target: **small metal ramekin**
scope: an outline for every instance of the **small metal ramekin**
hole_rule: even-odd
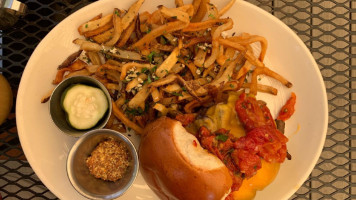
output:
[[[64,80],[59,84],[57,86],[54,90],[50,98],[49,103],[49,108],[51,117],[56,126],[63,132],[70,136],[79,137],[90,130],[103,128],[106,124],[110,117],[112,110],[111,98],[109,93],[106,88],[102,83],[95,79],[88,76],[75,76]],[[108,110],[103,117],[94,127],[87,130],[79,130],[74,128],[68,123],[66,114],[61,105],[62,95],[67,88],[74,84],[80,84],[78,83],[100,88],[104,92],[107,98],[109,107]]]
[[[69,180],[75,189],[82,195],[91,199],[113,199],[118,197],[128,190],[136,178],[139,167],[138,154],[132,142],[125,136],[119,132],[107,129],[96,129],[86,133],[79,138],[73,146],[69,153],[67,161],[67,172]],[[96,178],[89,173],[89,169],[86,165],[86,160],[97,145],[110,137],[111,137],[126,144],[130,154],[130,165],[123,178],[113,182]]]

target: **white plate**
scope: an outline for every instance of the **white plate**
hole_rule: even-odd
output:
[[[226,15],[231,17],[234,21],[234,31],[261,35],[267,38],[269,45],[267,53],[268,62],[272,69],[283,75],[295,85],[290,89],[285,89],[277,83],[271,82],[281,90],[277,98],[270,95],[258,95],[258,98],[266,100],[274,116],[293,90],[297,95],[296,112],[286,125],[286,134],[289,138],[288,148],[293,157],[292,161],[287,161],[283,164],[275,181],[264,190],[256,195],[256,199],[287,199],[301,186],[311,172],[319,157],[325,140],[327,125],[327,103],[326,92],[320,72],[310,52],[299,38],[284,24],[273,16],[259,8],[243,1],[238,1]],[[60,199],[84,199],[81,195],[77,193],[68,180],[66,172],[66,163],[67,155],[76,139],[66,136],[56,128],[49,115],[48,104],[41,104],[39,99],[53,87],[51,83],[55,76],[57,66],[69,55],[79,49],[71,42],[78,37],[77,26],[101,12],[108,15],[114,7],[126,9],[130,6],[133,0],[120,1],[116,0],[101,0],[90,5],[69,16],[59,24],[43,39],[34,52],[29,61],[23,74],[18,93],[16,111],[18,131],[22,147],[31,166],[43,183]],[[145,183],[141,175],[139,175],[133,186],[124,194],[123,199],[158,199]],[[155,10],[157,5],[166,5],[172,7],[174,1],[154,0],[146,0],[140,11]],[[228,0],[214,1],[221,8]]]

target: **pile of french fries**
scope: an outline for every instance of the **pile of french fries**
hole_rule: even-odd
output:
[[[174,118],[178,115],[201,115],[205,108],[226,100],[229,92],[248,88],[249,95],[255,96],[257,91],[277,94],[276,88],[258,83],[259,75],[265,75],[275,78],[287,87],[292,87],[291,83],[283,77],[270,69],[263,63],[267,48],[267,40],[260,36],[243,33],[239,35],[224,36],[224,32],[233,28],[233,20],[223,16],[232,6],[236,0],[232,0],[220,10],[208,0],[194,0],[189,4],[184,4],[182,0],[175,0],[176,8],[168,8],[160,5],[155,12],[139,12],[144,0],[137,0],[127,11],[115,8],[112,13],[105,16],[100,14],[79,26],[78,31],[83,37],[72,41],[79,46],[81,50],[69,56],[59,67],[53,84],[57,84],[69,77],[79,75],[91,76],[102,82],[106,86],[112,97],[113,113],[106,127],[120,131],[132,129],[139,134],[143,134],[143,129],[147,123],[161,116],[167,115]],[[261,47],[258,57],[251,47],[252,43],[259,43]]]

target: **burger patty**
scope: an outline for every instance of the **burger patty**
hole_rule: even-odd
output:
[[[117,141],[110,137],[109,139],[99,143],[99,145],[92,151],[91,156],[87,158],[86,162],[87,168],[88,166],[90,172],[94,177],[102,179],[106,181],[117,181],[123,177],[129,165],[129,155],[127,147],[121,142]]]

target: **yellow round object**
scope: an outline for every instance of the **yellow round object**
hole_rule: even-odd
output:
[[[5,121],[9,114],[11,110],[13,103],[13,96],[12,91],[10,85],[4,76],[0,74],[0,125]]]

